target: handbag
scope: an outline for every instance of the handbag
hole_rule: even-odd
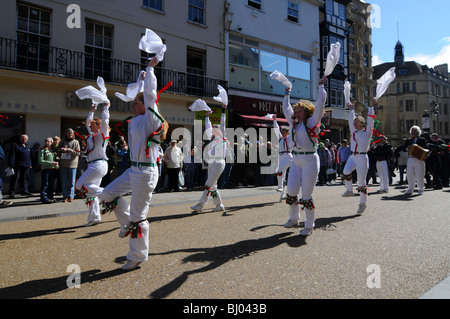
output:
[[[331,175],[336,173],[336,171],[332,168],[328,168],[326,172],[327,175]]]

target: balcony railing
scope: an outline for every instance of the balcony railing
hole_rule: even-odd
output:
[[[87,80],[94,80],[99,76],[103,77],[105,82],[118,85],[126,85],[135,82],[141,70],[145,69],[145,65],[138,63],[111,58],[99,57],[86,53],[27,42],[23,42],[5,38],[0,38],[0,68],[20,70],[56,76]],[[212,97],[218,94],[217,87],[218,83],[225,88],[227,87],[226,81],[199,75],[156,67],[155,74],[158,80],[158,90],[172,80],[172,86],[165,92],[201,97]]]

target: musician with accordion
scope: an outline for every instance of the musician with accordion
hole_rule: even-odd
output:
[[[411,138],[405,141],[404,146],[404,150],[408,153],[407,170],[407,174],[408,188],[405,194],[410,196],[413,192],[415,187],[415,183],[417,182],[418,194],[422,195],[424,190],[425,170],[425,160],[428,156],[427,142],[425,138],[421,137],[421,129],[417,126],[412,126],[410,129]]]

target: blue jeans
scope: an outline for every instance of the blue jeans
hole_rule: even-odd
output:
[[[41,189],[40,198],[42,202],[46,202],[50,199],[53,199],[54,193],[54,183],[56,170],[54,169],[43,169],[45,170],[41,170]]]
[[[75,186],[76,170],[78,169],[74,168],[60,167],[61,182],[63,197],[65,199],[74,198],[74,190]]]

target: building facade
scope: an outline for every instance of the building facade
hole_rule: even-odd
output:
[[[178,126],[192,129],[196,114],[187,108],[196,98],[203,98],[208,102],[215,101],[211,98],[218,93],[217,84],[227,87],[224,70],[223,1],[200,1],[180,1],[178,6],[170,6],[168,1],[135,0],[131,1],[95,1],[79,0],[75,6],[69,1],[55,1],[43,0],[15,1],[9,0],[3,4],[0,14],[2,25],[0,32],[0,113],[8,117],[7,125],[0,126],[1,142],[5,145],[15,136],[25,133],[30,137],[29,143],[42,143],[47,136],[62,135],[66,128],[71,127],[83,134],[85,129],[82,124],[88,113],[90,101],[78,99],[74,92],[81,87],[94,84],[98,75],[104,78],[111,103],[111,127],[131,115],[129,103],[125,103],[115,97],[114,92],[124,93],[127,84],[136,81],[140,71],[145,69],[148,53],[139,50],[138,43],[146,28],[150,28],[158,34],[168,47],[164,60],[155,68],[160,89],[172,80],[172,86],[163,93],[160,100],[160,110],[170,125],[169,133]],[[111,139],[114,143],[116,132],[111,130]]]
[[[320,30],[321,44],[320,57],[321,75],[325,69],[327,57],[331,44],[337,43],[341,44],[340,59],[332,74],[328,76],[327,89],[328,93],[327,108],[331,115],[330,132],[324,136],[337,143],[349,137],[348,118],[349,112],[345,104],[343,90],[345,81],[350,81],[352,88],[352,96],[355,101],[355,108],[357,112],[365,115],[370,99],[373,94],[372,62],[371,29],[368,23],[370,16],[370,5],[361,0],[325,0],[325,4],[320,10]]]
[[[374,67],[374,74],[377,78],[381,76],[391,67],[396,67],[396,77],[384,95],[378,101],[377,119],[381,121],[379,131],[387,136],[390,140],[391,144],[395,146],[401,143],[402,139],[409,137],[409,129],[414,125],[418,125],[424,131],[439,134],[440,138],[448,142],[450,138],[450,115],[449,111],[450,91],[448,64],[443,64],[431,68],[426,65],[422,65],[414,61],[404,61],[403,45],[399,41],[395,47],[395,53],[394,62],[380,64]]]
[[[281,125],[287,125],[282,108],[282,103],[284,95],[284,86],[279,82],[270,78],[270,74],[276,70],[287,76],[293,86],[291,93],[292,102],[301,98],[313,100],[317,100],[317,83],[319,79],[318,65],[319,43],[319,7],[323,5],[323,1],[315,0],[298,0],[286,1],[262,0],[228,0],[226,5],[225,20],[225,30],[227,41],[227,56],[226,73],[232,110],[230,117],[234,127],[271,127],[271,121],[267,121],[264,116],[269,113],[276,114]]]

